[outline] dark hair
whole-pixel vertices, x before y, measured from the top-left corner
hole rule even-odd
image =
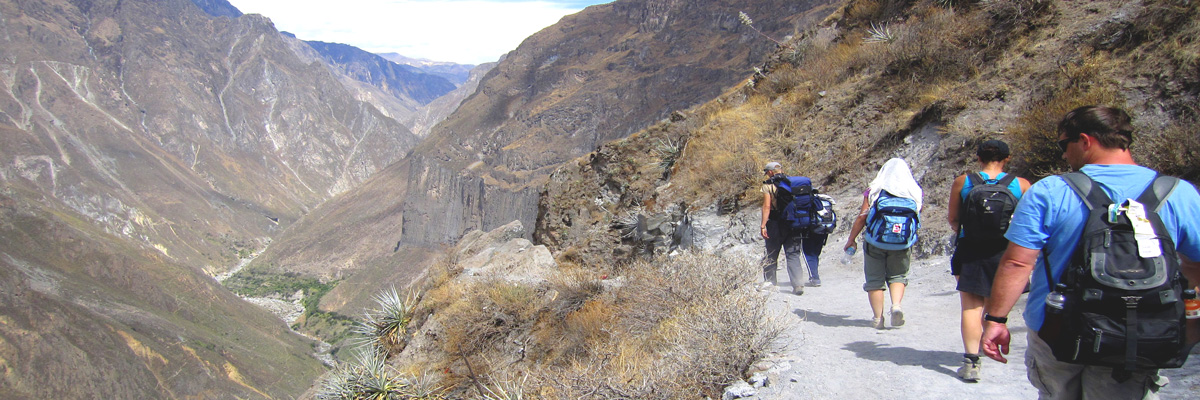
[[[999,140],[987,140],[978,145],[976,154],[982,162],[993,162],[1002,161],[1010,156],[1010,151],[1007,143]]]
[[[1124,150],[1128,149],[1132,142],[1132,133],[1133,129],[1129,115],[1121,109],[1110,107],[1093,105],[1076,108],[1065,115],[1058,125],[1058,133],[1066,135],[1068,140],[1073,141],[1078,139],[1081,133],[1085,133],[1097,139],[1102,147],[1113,149],[1118,148]]]

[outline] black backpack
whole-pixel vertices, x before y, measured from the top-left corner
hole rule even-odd
[[[1001,180],[991,183],[985,179],[977,172],[973,172],[967,175],[972,185],[965,198],[959,210],[959,221],[962,226],[965,238],[987,241],[1003,240],[1017,203],[1017,197],[1007,188],[1016,177],[1016,174],[1006,174]]]
[[[1157,212],[1179,182],[1176,177],[1158,176],[1136,201],[1143,205],[1161,249],[1159,257],[1140,258],[1130,217],[1122,212],[1109,213],[1113,203],[1100,186],[1081,172],[1061,175],[1088,207],[1088,214],[1080,240],[1059,283],[1055,284],[1049,268],[1044,268],[1054,297],[1060,292],[1066,300],[1060,310],[1047,303],[1045,323],[1037,335],[1047,342],[1058,360],[1068,363],[1114,367],[1113,377],[1119,381],[1125,381],[1134,369],[1179,368],[1186,360],[1190,347],[1185,345],[1185,311],[1183,292],[1188,285],[1182,276],[1174,245]]]

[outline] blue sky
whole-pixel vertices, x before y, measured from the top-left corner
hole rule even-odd
[[[575,13],[590,5],[608,3],[612,0],[304,0],[227,0],[244,13],[262,14],[271,19],[278,30],[291,32],[301,39],[350,44],[375,53],[395,52],[409,57],[473,64],[495,61],[502,55],[515,48],[528,36],[556,22],[563,16]]]

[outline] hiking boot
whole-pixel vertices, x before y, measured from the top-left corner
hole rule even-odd
[[[891,311],[892,317],[892,326],[897,327],[904,325],[905,321],[904,316],[904,312],[898,307],[893,307]]]
[[[813,287],[820,287],[822,282],[818,279],[813,279],[815,280],[809,280],[806,285],[806,286]]]
[[[881,330],[885,329],[885,322],[883,317],[878,317],[880,318],[873,318],[872,322],[872,326],[877,330]]]
[[[796,295],[803,295],[804,291],[804,287],[802,286],[798,286],[793,288],[793,294]]]
[[[979,381],[980,377],[979,378],[980,373],[981,363],[979,360],[972,360],[969,358],[964,358],[962,367],[957,370],[957,374],[959,378],[966,382],[975,383]]]

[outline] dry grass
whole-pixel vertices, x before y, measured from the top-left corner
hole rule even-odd
[[[741,195],[749,186],[755,186],[761,173],[761,165],[765,164],[763,136],[764,118],[758,111],[766,109],[764,98],[755,98],[752,103],[718,112],[709,117],[707,124],[693,133],[680,157],[672,182],[676,192],[673,197],[687,199],[695,204],[711,203],[721,197],[733,194]]]
[[[781,330],[766,314],[765,296],[753,289],[757,279],[757,266],[752,262],[741,262],[709,255],[687,254],[681,257],[638,263],[629,267],[626,285],[611,293],[611,300],[590,302],[567,318],[571,325],[593,334],[595,346],[589,352],[592,363],[577,359],[562,369],[540,371],[541,380],[552,385],[557,398],[694,398],[706,395],[712,397],[718,396],[721,387],[739,378],[752,363],[762,358]]]
[[[1200,109],[1193,108],[1190,114],[1179,119],[1160,131],[1145,129],[1135,133],[1135,140],[1131,148],[1137,160],[1148,167],[1155,169],[1165,174],[1176,176],[1195,182],[1200,181]]]
[[[1038,178],[1064,172],[1069,168],[1062,159],[1062,154],[1055,144],[1058,136],[1056,130],[1058,123],[1067,112],[1080,106],[1096,104],[1120,106],[1123,102],[1119,96],[1118,83],[1108,78],[1110,69],[1114,67],[1112,60],[1101,53],[1085,59],[1081,63],[1064,65],[1060,69],[1060,74],[1054,78],[1057,90],[1049,91],[1020,116],[1013,126],[1007,128],[1008,137],[1012,139],[1013,152],[1024,156],[1012,164],[1014,170],[1024,170],[1030,175]]]
[[[447,398],[609,398],[674,399],[719,396],[722,386],[742,377],[751,364],[762,358],[782,330],[767,314],[765,295],[754,290],[759,268],[753,261],[739,261],[716,256],[688,253],[677,257],[638,262],[624,267],[619,283],[607,284],[593,273],[581,269],[564,271],[544,287],[520,285],[506,282],[453,279],[425,294],[421,308],[435,314],[440,324],[433,338],[438,348],[412,351],[435,351],[440,362],[413,364],[419,369],[434,368],[444,374],[429,375],[438,381],[424,386],[446,387]],[[399,371],[414,371],[413,366],[400,366]]]

